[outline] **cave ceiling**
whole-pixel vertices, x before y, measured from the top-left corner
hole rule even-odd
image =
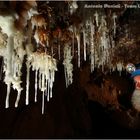
[[[138,4],[138,1],[116,1],[112,2],[100,1],[77,1],[78,8],[74,9],[70,15],[70,6],[72,5],[72,1],[30,1],[31,2],[25,1],[7,1],[3,2],[1,1],[0,7],[0,11],[1,15],[8,15],[12,13],[16,13],[19,17],[15,22],[15,27],[26,32],[28,29],[29,22],[27,18],[27,13],[29,9],[34,8],[38,10],[39,16],[45,19],[46,25],[46,29],[43,29],[39,32],[45,32],[46,35],[44,41],[46,41],[48,37],[50,41],[54,47],[54,57],[58,59],[57,47],[58,35],[60,35],[60,42],[62,45],[62,47],[65,42],[69,42],[72,38],[72,32],[68,28],[72,26],[75,27],[79,30],[83,29],[84,24],[89,18],[93,18],[93,14],[96,12],[99,12],[99,15],[106,15],[107,26],[109,30],[110,34],[112,34],[112,22],[110,18],[115,12],[117,16],[116,23],[116,34],[113,38],[116,47],[113,50],[112,63],[114,64],[118,62],[122,62],[126,65],[128,63],[132,63],[136,64],[139,63],[139,43],[140,39],[139,22],[140,18],[139,17],[139,8],[126,8],[123,6],[120,8],[84,8],[85,5],[101,5],[105,4],[116,5],[118,4],[123,5],[125,4],[130,5]],[[38,46],[38,51],[43,51],[44,49],[41,44],[39,48]],[[98,31],[96,31],[95,38],[98,38]],[[48,48],[48,53],[51,53],[50,48]],[[32,37],[33,35],[35,33],[32,33]],[[82,47],[81,50],[82,52]]]

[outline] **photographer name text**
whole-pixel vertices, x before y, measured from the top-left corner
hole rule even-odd
[[[96,9],[101,8],[117,8],[115,9],[120,8],[140,8],[140,4],[135,4],[131,5],[127,4],[85,4],[84,8],[98,8]]]

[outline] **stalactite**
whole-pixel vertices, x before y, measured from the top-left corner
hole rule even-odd
[[[51,54],[52,58],[54,54],[54,49],[52,45],[51,47]]]
[[[9,100],[10,90],[11,86],[10,88],[12,81],[12,62],[13,48],[13,36],[9,36],[8,38],[7,49],[7,60],[6,65],[7,69],[5,75],[5,80],[4,80],[7,85],[7,91],[6,102],[6,106],[4,107],[8,108],[9,106]]]
[[[121,73],[122,71],[124,66],[122,66],[124,65],[120,62],[116,64],[117,69],[119,72],[121,77]]]
[[[46,93],[47,91],[47,101],[49,101],[50,97],[49,92],[50,94],[50,87],[49,89],[50,82],[48,78],[47,82],[47,86],[46,84],[47,89]]]
[[[111,46],[114,45],[113,37],[112,39],[109,35],[109,29],[107,27],[107,23],[105,17],[106,16],[102,16],[101,18],[101,22],[99,31],[101,35],[100,40],[100,45],[101,51],[102,49],[100,56],[101,54],[100,58],[100,62],[99,63],[102,67],[102,71],[104,71],[104,67],[105,65],[108,66],[109,69],[111,69],[111,63],[110,59],[111,61],[110,52],[111,48],[115,46]]]
[[[2,80],[3,69],[4,65],[4,58],[2,58],[2,62],[0,70],[0,80]]]
[[[71,83],[72,85],[73,79],[73,72],[72,74],[73,70],[73,66],[71,62],[73,57],[72,56],[71,52],[71,48],[67,43],[64,48],[64,62],[63,60],[64,68],[65,75],[66,87],[68,87]]]
[[[43,90],[42,97],[42,114],[44,114],[44,101],[45,103],[44,99],[45,95],[44,96],[44,92]]]
[[[52,96],[52,90],[54,81],[55,73],[56,69],[57,71],[56,61],[55,59],[45,53],[36,53],[38,52],[31,54],[31,63],[32,69],[33,71],[37,71],[38,69],[38,73],[39,75],[35,81],[39,81],[35,83],[39,85],[38,87],[41,92],[42,90],[42,113],[44,113],[44,100],[45,92],[47,92],[47,100],[48,102],[49,100],[48,98],[51,98]]]
[[[80,46],[80,34],[78,32],[76,35],[77,40],[78,52],[78,66],[80,69],[80,59],[81,61],[80,54],[80,49],[81,51]]]
[[[95,31],[94,28],[94,23],[93,25],[92,20],[90,20],[90,52],[91,66],[91,72],[93,72],[95,67],[95,62],[94,57],[95,59],[94,54],[95,56],[94,51],[95,53],[94,46],[95,48],[94,44],[95,46],[94,41],[94,40],[93,36]]]
[[[98,28],[99,24],[99,16],[97,10],[94,15],[95,17],[96,25]]]
[[[34,98],[35,102],[37,102],[37,95],[38,83],[38,70],[35,70],[35,100]]]
[[[5,108],[9,108],[9,99],[11,86],[11,83],[8,83],[7,86],[7,92],[6,97]]]
[[[30,62],[27,62],[26,64],[27,70],[26,83],[26,102],[25,102],[27,106],[29,103],[29,86],[30,80],[29,82],[30,78]]]
[[[73,26],[72,31],[73,29],[72,34],[73,32],[72,41],[72,56],[74,57],[75,48],[74,44],[75,40],[75,28]]]
[[[70,4],[70,14],[72,15],[76,10],[78,8],[77,1],[72,0],[72,2]]]
[[[18,91],[17,98],[16,97],[15,107],[18,107],[19,102],[21,94],[21,91]]]
[[[86,61],[86,36],[85,29],[83,29],[83,40],[84,52],[84,61]]]
[[[22,48],[23,38],[23,34],[16,30],[14,26],[14,17],[10,16],[4,17],[0,16],[1,21],[0,24],[3,33],[7,34],[8,38],[7,39],[7,43],[6,47],[3,47],[1,48],[2,50],[5,49],[5,53],[3,54],[4,60],[4,67],[3,71],[5,72],[5,76],[4,81],[7,85],[7,90],[6,103],[5,107],[7,108],[9,107],[9,103],[10,89],[12,87],[18,91],[17,99],[16,100],[15,107],[17,107],[19,101],[22,88],[20,84],[21,84],[21,69],[25,53],[24,49]]]
[[[114,12],[112,19],[113,17],[113,31],[115,37],[116,34],[116,22],[117,16]]]
[[[30,80],[29,82],[30,78],[30,71],[31,63],[31,59],[32,59],[30,55],[32,54],[32,45],[31,45],[29,40],[29,44],[26,45],[26,51],[27,55],[26,64],[26,73],[27,71],[26,76],[26,95],[25,104],[28,105],[29,103],[29,90],[30,86],[29,88]]]
[[[56,50],[53,40],[54,35],[52,34],[52,30],[55,30],[54,24],[56,27],[57,25],[53,23],[53,16],[48,15],[50,19],[45,19],[44,13],[42,14],[38,13],[37,10],[30,9],[27,13],[27,20],[28,25],[26,27],[23,32],[19,31],[15,28],[14,23],[16,18],[13,16],[0,16],[0,39],[2,36],[2,44],[0,41],[0,54],[3,58],[3,71],[5,75],[4,80],[7,86],[7,93],[6,97],[5,108],[9,108],[9,100],[11,87],[17,91],[17,97],[15,103],[15,107],[18,107],[19,102],[22,91],[21,82],[22,84],[21,77],[22,73],[21,70],[23,62],[25,57],[27,71],[26,84],[26,97],[25,104],[28,105],[29,104],[30,84],[30,72],[35,71],[35,82],[34,89],[35,93],[34,97],[34,101],[37,102],[38,91],[42,91],[42,115],[44,112],[44,102],[46,97],[48,102],[53,95],[53,84],[55,80],[55,71],[57,71],[57,64],[56,60],[52,57],[58,55],[58,59],[61,60],[62,59],[61,55],[63,46],[64,44],[64,58],[63,62],[65,75],[66,88],[73,82],[73,67],[72,60],[76,52],[78,55],[78,68],[80,68],[82,59],[82,55],[84,54],[84,61],[87,61],[88,55],[90,55],[91,68],[91,72],[94,72],[95,67],[99,68],[101,67],[104,72],[105,66],[109,67],[110,71],[115,71],[116,67],[120,74],[124,67],[123,63],[117,62],[116,64],[112,64],[111,60],[112,55],[110,50],[115,48],[116,46],[114,38],[116,34],[117,25],[116,23],[118,16],[114,13],[111,20],[107,20],[104,12],[102,10],[101,13],[97,10],[90,18],[86,17],[85,26],[79,22],[79,20],[75,19],[75,15],[72,15],[71,17],[72,22],[67,24],[70,24],[76,21],[69,29],[66,27],[65,31],[64,36],[60,33],[63,29],[61,29],[57,37],[58,45]],[[75,12],[78,7],[79,2],[73,1],[69,3],[71,7],[69,12],[72,14]],[[67,35],[70,42],[66,43]],[[83,31],[81,31],[81,25],[83,25]],[[4,40],[4,34],[8,37]],[[83,33],[83,39],[81,43],[81,38]],[[77,44],[77,49],[75,46],[75,41]],[[67,28],[69,31],[71,32],[67,32]],[[51,22],[52,23],[51,27],[50,26]],[[83,49],[81,45],[81,44],[83,45]]]
[[[23,34],[18,32],[14,37],[14,44],[15,56],[13,58],[14,61],[12,62],[14,62],[13,67],[14,67],[13,72],[14,74],[12,84],[13,84],[13,88],[17,90],[18,94],[17,92],[17,98],[15,103],[15,107],[18,107],[18,105],[20,98],[21,92],[23,89],[21,86],[22,81],[21,80],[21,74],[22,76],[21,70],[25,54],[26,54],[25,50],[23,48],[23,38],[24,38]]]
[[[61,58],[61,51],[60,44],[58,44],[58,55],[59,61]]]

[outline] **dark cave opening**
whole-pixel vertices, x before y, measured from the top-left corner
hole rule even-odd
[[[6,86],[3,86],[3,83],[0,84],[1,88],[1,95],[0,102],[1,100],[0,117],[0,124],[1,122],[0,131],[0,137],[3,138],[124,138],[139,137],[138,132],[139,128],[134,129],[132,128],[128,128],[125,124],[121,125],[121,118],[123,122],[127,116],[126,112],[122,114],[123,110],[126,111],[132,108],[131,101],[131,95],[134,88],[134,84],[128,73],[123,72],[121,77],[118,72],[115,72],[110,75],[111,79],[121,78],[126,80],[128,88],[125,94],[118,95],[118,101],[121,106],[121,111],[117,110],[111,109],[112,106],[108,104],[106,107],[101,105],[99,102],[88,99],[88,95],[84,88],[78,82],[81,75],[78,69],[74,70],[74,75],[76,75],[74,83],[67,88],[65,86],[65,78],[63,74],[63,65],[60,64],[57,71],[53,91],[53,97],[50,101],[45,103],[45,113],[43,116],[41,113],[41,97],[41,93],[38,93],[38,102],[34,104],[34,80],[31,80],[30,95],[30,105],[28,106],[25,105],[25,92],[22,93],[22,99],[20,102],[20,107],[16,109],[13,108],[16,95],[12,90],[11,97],[11,107],[8,109],[4,109],[4,102]],[[95,80],[91,78],[88,84],[95,85],[99,88],[101,88],[101,84],[106,76],[101,74],[103,76],[96,77],[97,79]],[[23,67],[23,75],[26,73],[25,67]],[[32,73],[30,79],[33,79],[35,73]],[[91,77],[94,75],[94,77],[99,74],[95,72]],[[116,120],[116,116],[118,116],[119,122]],[[121,85],[124,86],[123,80]],[[88,76],[86,75],[82,75],[83,77]],[[23,81],[26,78],[23,76]]]

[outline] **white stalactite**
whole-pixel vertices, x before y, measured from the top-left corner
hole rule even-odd
[[[70,5],[70,12],[71,16],[74,12],[76,12],[77,7],[78,9],[77,1],[75,1],[73,0]]]
[[[72,85],[73,79],[73,64],[71,62],[73,57],[72,56],[71,52],[71,48],[67,43],[64,48],[64,62],[63,60],[64,67],[65,77],[66,87],[68,87],[71,83]]]
[[[32,70],[34,71],[38,71],[38,76],[39,77],[35,76],[37,79],[35,81],[36,88],[38,87],[39,90],[42,91],[42,113],[44,113],[44,99],[45,93],[47,93],[47,101],[49,101],[48,97],[49,98],[53,97],[52,96],[52,90],[55,76],[55,72],[57,69],[56,60],[50,56],[45,53],[40,53],[34,52],[36,53],[32,53],[30,57],[31,57],[30,62],[31,62]],[[36,91],[37,93],[37,88]],[[37,73],[36,74],[37,76]]]
[[[94,16],[95,16],[96,25],[98,28],[99,24],[99,17],[98,12],[95,12]]]
[[[105,65],[109,67],[109,69],[113,69],[110,67],[112,67],[111,63],[110,59],[111,61],[110,55],[110,51],[111,47],[113,48],[115,44],[114,45],[113,37],[112,39],[109,35],[109,29],[107,28],[107,24],[105,16],[102,16],[101,19],[101,23],[99,31],[101,35],[100,40],[100,50],[101,50],[99,62],[99,66],[102,66],[102,71],[104,71],[104,67]]]
[[[27,69],[25,70],[27,70],[26,81],[26,101],[25,102],[27,106],[29,103],[29,88],[30,80],[29,82],[30,78],[30,63],[28,61],[26,64]]]
[[[72,43],[72,55],[74,58],[75,50],[75,45],[74,47],[75,40],[75,36],[76,32],[75,34],[75,28],[74,27],[72,28],[73,30]]]
[[[27,19],[31,19],[30,26],[29,24],[30,29],[27,34],[30,33],[29,38],[27,42],[26,49],[24,49],[23,44],[25,38],[28,39],[23,34],[16,30],[14,26],[14,22],[15,18],[11,16],[0,16],[0,26],[2,30],[0,33],[1,38],[1,32],[9,37],[3,41],[3,44],[0,44],[0,54],[3,58],[3,71],[5,74],[4,81],[7,86],[7,92],[5,104],[5,108],[9,108],[9,100],[11,87],[17,91],[17,97],[15,103],[15,107],[18,107],[19,102],[22,91],[21,82],[22,84],[21,77],[22,73],[21,70],[25,55],[27,54],[26,63],[27,70],[26,85],[26,97],[25,104],[27,105],[29,104],[30,74],[30,70],[35,71],[35,84],[34,86],[35,90],[34,101],[37,102],[37,96],[39,89],[42,93],[42,114],[44,113],[45,101],[46,96],[48,102],[53,95],[53,85],[55,78],[55,73],[57,70],[57,65],[56,61],[53,57],[54,53],[53,46],[51,46],[51,56],[47,54],[47,49],[43,52],[33,52],[33,49],[31,37],[34,34],[32,29],[36,29],[35,30],[34,38],[37,44],[37,47],[40,43],[45,47],[46,44],[49,48],[49,38],[44,46],[40,39],[39,28],[45,29],[47,25],[43,16],[40,22],[34,17],[31,16],[38,15],[38,12],[31,9],[28,13]],[[90,53],[91,68],[91,72],[93,72],[96,66],[102,66],[103,71],[105,65],[109,65],[109,69],[115,70],[116,67],[119,72],[123,71],[123,67],[124,67],[122,63],[117,63],[116,66],[111,65],[110,58],[109,49],[115,47],[115,42],[113,38],[116,34],[116,23],[117,15],[114,13],[112,18],[113,22],[112,21],[113,26],[112,27],[114,36],[110,38],[109,34],[110,30],[107,27],[106,16],[103,15],[100,20],[99,17],[100,13],[97,12],[88,20],[86,22],[85,28],[83,28],[83,37],[84,61],[88,60],[87,59],[87,54]],[[65,75],[66,88],[73,82],[73,68],[72,59],[74,56],[76,49],[74,45],[76,38],[77,44],[78,62],[78,66],[80,69],[81,57],[81,48],[80,44],[81,44],[80,32],[75,26],[71,26],[70,31],[72,34],[72,46],[68,45],[70,44],[65,44],[64,49],[64,58],[63,62]],[[71,1],[71,14],[75,12],[78,7],[77,1]],[[61,58],[61,44],[58,44],[58,51],[59,61]],[[99,36],[101,38],[93,38],[96,37],[95,31],[98,30]],[[135,96],[132,101],[137,102]],[[138,96],[135,94],[136,98]],[[90,46],[90,48],[87,47]]]
[[[7,58],[6,66],[7,68],[5,74],[5,79],[4,80],[7,85],[7,89],[6,104],[6,108],[10,107],[9,106],[9,100],[10,90],[11,86],[10,88],[12,81],[12,62],[13,48],[13,36],[9,36],[8,38],[7,49],[7,55],[6,60]]]
[[[95,56],[94,52],[95,54],[94,47],[94,37],[93,36],[95,31],[94,27],[94,23],[93,25],[92,20],[90,20],[90,52],[91,66],[91,72],[93,72],[95,67],[95,62],[94,57],[95,59],[94,54]]]
[[[10,83],[8,84],[7,85],[7,92],[6,99],[5,108],[9,108],[9,99],[11,86],[11,83]]]
[[[38,83],[38,70],[35,70],[35,100],[34,98],[35,102],[37,102],[37,95]]]
[[[114,12],[112,19],[113,17],[113,27],[114,37],[116,34],[116,22],[117,16]]]
[[[42,97],[42,114],[44,114],[44,101],[45,103],[44,99],[45,95],[44,96],[44,92],[43,90]]]
[[[15,107],[18,107],[19,102],[21,94],[21,91],[18,91],[18,93],[15,104]]]
[[[124,65],[120,62],[116,64],[117,69],[119,72],[121,77],[121,73],[122,71],[124,66],[122,66]]]
[[[6,17],[0,16],[0,27],[2,28],[2,32],[6,34],[7,34],[8,38],[7,41],[7,45],[3,47],[0,48],[1,50],[0,52],[4,50],[4,53],[2,54],[0,54],[1,55],[4,57],[4,67],[3,71],[5,72],[5,76],[4,81],[7,85],[7,89],[6,102],[5,107],[7,108],[9,107],[9,103],[10,89],[12,87],[18,91],[17,99],[15,105],[17,108],[20,97],[20,94],[22,90],[21,83],[21,69],[25,53],[22,45],[23,41],[23,37],[22,33],[20,33],[16,30],[14,26],[14,22],[15,18],[11,16],[4,16]]]
[[[86,36],[85,29],[83,29],[83,40],[84,52],[84,61],[86,61]]]
[[[81,60],[80,55],[80,49],[81,51],[80,46],[80,34],[77,33],[76,35],[78,48],[78,66],[80,69],[80,58]]]

